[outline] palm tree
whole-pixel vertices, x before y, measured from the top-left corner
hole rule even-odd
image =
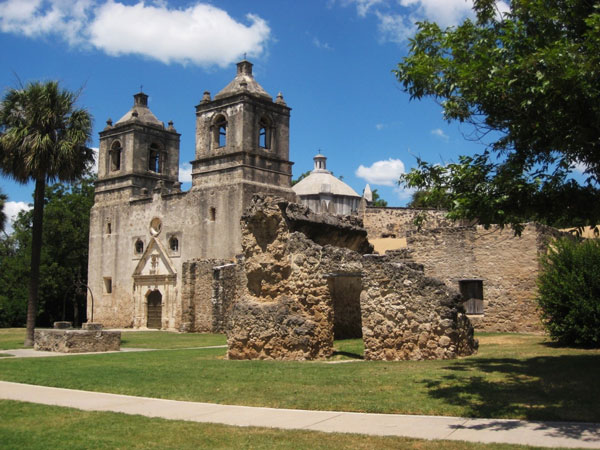
[[[93,151],[85,145],[90,141],[92,126],[92,118],[86,110],[74,107],[78,94],[60,88],[57,81],[30,83],[19,89],[9,89],[0,105],[0,171],[20,183],[35,182],[30,276],[25,346],[32,346],[37,312],[37,301],[39,285],[39,271],[42,240],[43,212],[46,183],[56,181],[73,181],[82,176],[93,161]]]
[[[7,199],[7,196],[0,191],[0,232],[4,232],[7,218],[5,213],[4,211],[5,203]]]

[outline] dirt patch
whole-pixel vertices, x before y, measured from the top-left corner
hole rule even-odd
[[[375,238],[373,239],[369,239],[369,242],[374,246],[374,251],[378,253],[383,255],[388,250],[395,250],[402,249],[407,247],[407,243],[405,238]]]

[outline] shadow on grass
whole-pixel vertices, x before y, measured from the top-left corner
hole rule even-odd
[[[351,352],[341,351],[334,351],[332,355],[332,357],[339,356],[343,356],[354,359],[358,359],[363,360],[364,356],[361,354]]]
[[[473,358],[457,361],[443,368],[450,373],[439,378],[424,380],[428,395],[465,408],[469,416],[476,417],[502,418],[507,417],[521,417],[528,420],[549,420],[591,422],[600,422],[600,385],[598,381],[600,373],[600,355],[563,355],[520,359],[504,358]],[[582,438],[585,430],[591,428],[599,440],[600,424],[588,424],[587,428],[580,424],[558,423],[552,425],[552,432],[559,435],[577,438]],[[499,422],[491,425],[472,425],[486,428],[519,426],[517,420],[515,424]],[[535,424],[543,428],[546,424]]]

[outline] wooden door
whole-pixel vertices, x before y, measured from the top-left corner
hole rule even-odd
[[[147,328],[157,329],[161,329],[162,325],[162,296],[159,290],[155,290],[150,293],[147,297]]]

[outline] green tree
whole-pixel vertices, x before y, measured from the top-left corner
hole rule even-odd
[[[61,88],[57,82],[52,81],[44,83],[35,82],[19,89],[9,89],[0,105],[0,171],[21,183],[35,181],[32,227],[31,260],[27,314],[27,329],[25,345],[32,346],[37,308],[40,272],[40,260],[42,244],[44,197],[46,183],[56,180],[71,181],[80,178],[93,162],[93,151],[87,147],[91,135],[92,121],[90,114],[84,109],[75,107],[77,95]]]
[[[446,192],[430,192],[422,190],[417,190],[411,195],[411,201],[406,205],[411,208],[420,208],[447,209],[451,208],[449,197]]]
[[[598,188],[600,167],[600,5],[593,0],[512,0],[509,13],[500,16],[495,0],[474,0],[475,20],[465,20],[460,26],[442,29],[436,23],[422,22],[410,44],[409,54],[398,65],[395,74],[412,99],[432,98],[441,103],[446,120],[472,124],[472,137],[488,145],[481,154],[460,157],[458,162],[442,166],[418,160],[418,167],[399,179],[402,184],[436,195],[445,193],[449,196],[450,216],[456,218],[478,219],[483,224],[512,224],[518,231],[521,221],[536,220],[550,224],[579,226],[596,224],[600,218],[600,195]],[[576,165],[585,169],[586,180],[582,185],[572,180],[570,173]]]
[[[372,190],[372,206],[379,207],[386,207],[388,204],[388,202],[382,198],[380,196],[376,189]]]
[[[5,230],[6,222],[7,218],[6,214],[4,210],[5,206],[5,203],[7,199],[7,196],[0,191],[0,232],[4,232]]]
[[[73,184],[57,183],[48,187],[45,194],[44,222],[40,268],[40,286],[37,319],[38,324],[49,327],[55,320],[71,320],[79,324],[84,315],[86,293],[77,282],[87,283],[89,216],[94,199],[93,178],[87,178]],[[0,240],[0,284],[5,287],[0,295],[0,327],[25,325],[27,298],[27,281],[30,268],[33,211],[22,211],[15,221],[13,234]]]
[[[560,239],[550,246],[549,252],[541,258],[542,268],[538,283],[539,288],[538,301],[542,314],[542,319],[545,327],[552,339],[564,345],[576,345],[600,347],[600,241],[593,239],[584,240],[580,242],[573,239]]]

